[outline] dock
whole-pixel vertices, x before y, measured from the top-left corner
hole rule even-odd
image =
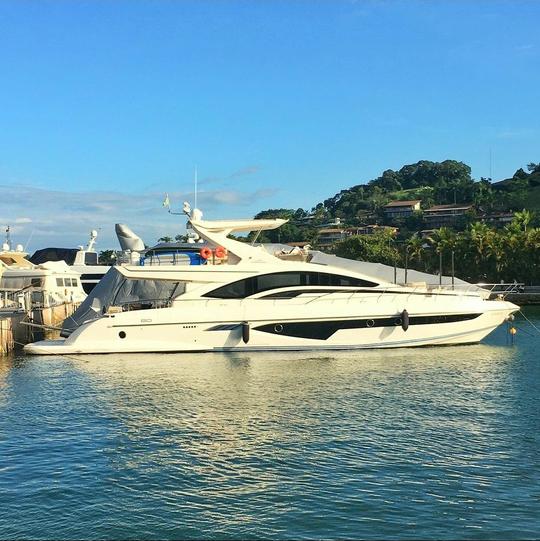
[[[540,305],[540,286],[523,286],[520,290],[512,292],[505,296],[506,300],[520,306],[535,305]]]
[[[37,302],[30,291],[20,291],[10,295],[2,294],[2,302],[0,310],[0,354],[6,354],[29,343],[40,340],[58,338],[63,321],[77,310],[80,303],[68,302],[47,306]]]

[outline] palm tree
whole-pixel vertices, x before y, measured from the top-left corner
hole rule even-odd
[[[477,261],[483,260],[487,255],[489,246],[493,236],[493,230],[483,223],[479,222],[471,224],[469,231],[470,239],[472,244],[475,249],[477,256]]]
[[[433,232],[428,239],[433,245],[438,253],[446,251],[455,249],[457,241],[456,234],[454,231],[446,227],[442,227]]]
[[[520,230],[527,231],[527,227],[534,218],[534,213],[525,209],[520,212],[520,211],[515,212],[513,222]]]
[[[424,252],[424,241],[418,234],[414,234],[408,239],[406,248],[408,253],[411,260],[416,260],[420,261]]]

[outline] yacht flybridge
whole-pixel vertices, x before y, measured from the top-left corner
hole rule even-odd
[[[228,238],[229,233],[275,229],[287,220],[206,221],[198,209],[191,210],[186,203],[185,210],[191,227],[206,243],[201,253],[203,263],[183,266],[113,266],[74,314],[63,323],[62,339],[28,344],[24,350],[34,354],[71,354],[133,352],[176,352],[382,348],[471,343],[479,342],[519,308],[501,298],[489,301],[489,292],[464,282],[452,287],[418,282],[398,285],[376,273],[364,272],[367,264],[297,249],[292,256]]]

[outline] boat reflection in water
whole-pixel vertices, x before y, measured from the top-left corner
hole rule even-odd
[[[327,353],[323,352],[288,352],[229,354],[117,354],[72,358],[76,368],[87,377],[105,415],[114,417],[121,425],[119,437],[126,439],[125,447],[151,439],[155,441],[136,457],[129,453],[125,455],[128,461],[150,459],[177,464],[180,455],[184,464],[209,470],[207,475],[248,475],[251,468],[262,474],[265,483],[272,472],[264,470],[261,461],[278,459],[299,467],[305,459],[303,445],[323,445],[333,431],[330,427],[340,427],[329,439],[358,444],[356,459],[370,461],[369,441],[382,436],[384,430],[398,431],[412,446],[419,431],[426,433],[438,423],[463,431],[460,437],[480,431],[475,430],[476,416],[461,415],[464,411],[475,412],[481,407],[482,395],[511,363],[511,352],[506,348],[483,345],[416,349],[412,355],[401,350]],[[391,438],[383,444],[389,451],[399,444]],[[115,450],[116,460],[124,460],[122,446]],[[441,448],[441,458],[459,461],[459,456],[452,458]],[[452,411],[462,409],[459,416],[453,418]]]
[[[212,538],[462,538],[533,538],[537,527],[537,459],[540,442],[538,419],[540,369],[533,340],[524,334],[513,349],[502,347],[505,339],[502,328],[489,338],[491,344],[429,348],[335,352],[254,352],[178,354],[119,354],[63,357],[27,356],[0,363],[0,450],[5,460],[0,487],[5,495],[0,516],[0,530],[9,538],[53,538],[59,530],[67,538],[147,539]]]

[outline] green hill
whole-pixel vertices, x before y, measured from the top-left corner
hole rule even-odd
[[[287,227],[263,234],[260,240],[288,242],[314,239],[320,226],[339,218],[345,226],[356,226],[372,224],[388,224],[384,211],[384,205],[393,200],[421,200],[423,209],[442,204],[473,204],[476,211],[476,216],[527,209],[536,213],[535,224],[540,216],[540,164],[529,163],[526,170],[519,168],[512,177],[496,182],[483,178],[476,180],[471,177],[471,168],[465,163],[453,160],[438,162],[422,160],[413,164],[409,164],[396,171],[390,169],[383,172],[379,177],[343,190],[314,206],[311,210],[297,209],[268,209],[257,214],[256,218],[268,218],[277,217],[290,219]],[[392,225],[397,225],[404,236],[427,227],[419,213]],[[477,219],[474,213],[468,217],[469,222]],[[464,220],[462,228],[468,224]]]

